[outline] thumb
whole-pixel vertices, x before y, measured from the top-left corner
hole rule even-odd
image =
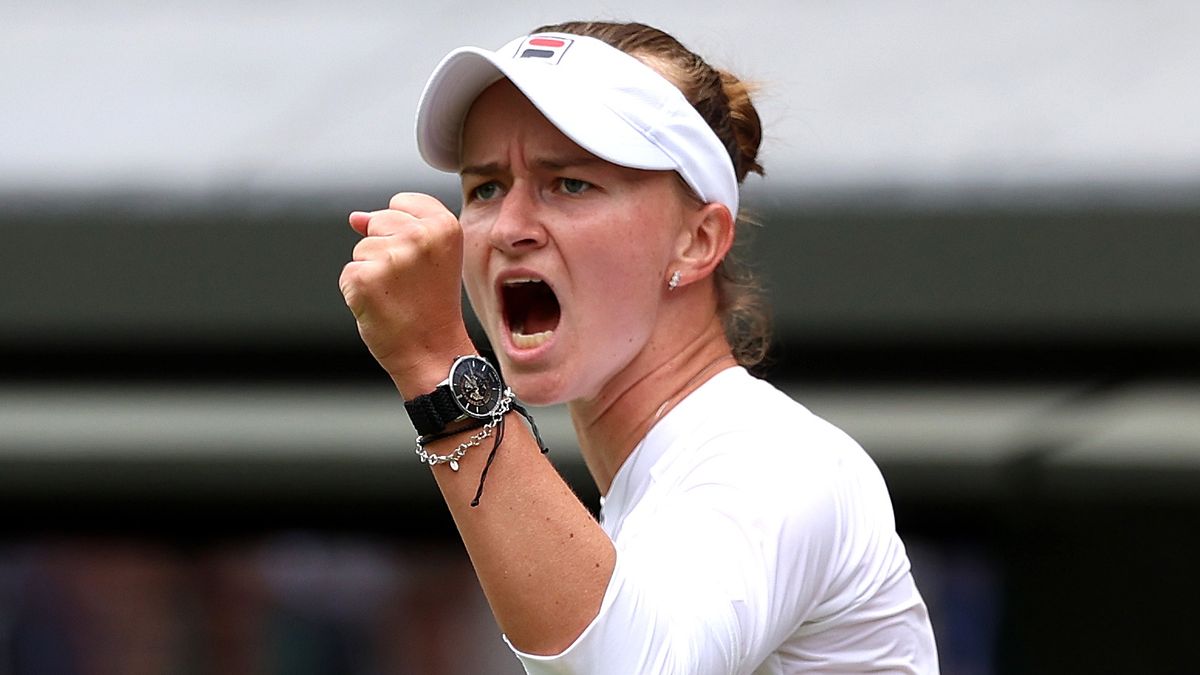
[[[372,214],[367,212],[359,211],[354,211],[349,214],[349,224],[357,233],[363,236],[367,236],[367,227]]]

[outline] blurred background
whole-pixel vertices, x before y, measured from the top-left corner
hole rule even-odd
[[[381,208],[395,191],[426,190],[458,208],[456,179],[421,165],[412,136],[413,112],[423,81],[444,52],[463,43],[494,47],[540,24],[575,18],[637,19],[663,27],[715,63],[760,83],[766,177],[747,184],[745,206],[761,223],[748,250],[772,295],[778,335],[766,377],[859,439],[885,471],[921,588],[931,607],[945,673],[1193,673],[1200,477],[1200,5],[1189,0],[1142,2],[1047,1],[727,2],[414,2],[212,1],[0,2],[0,504],[0,674],[520,673],[498,633],[428,472],[417,463],[399,398],[359,341],[336,284],[356,238],[345,224],[349,210]],[[556,463],[591,507],[597,507],[563,410],[537,411]]]

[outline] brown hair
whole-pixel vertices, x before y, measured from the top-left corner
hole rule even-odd
[[[753,87],[728,72],[716,69],[664,31],[644,24],[585,21],[574,21],[540,27],[533,32],[558,32],[595,38],[642,60],[675,84],[714,131],[729,153],[739,184],[752,172],[762,175],[764,171],[757,158],[762,132],[760,119],[751,99]],[[739,363],[747,368],[759,365],[765,357],[770,342],[771,324],[761,285],[751,271],[731,255],[721,262],[715,272],[718,306],[728,340]],[[739,217],[740,224],[748,222]]]

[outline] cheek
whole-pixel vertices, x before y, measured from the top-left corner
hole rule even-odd
[[[602,236],[592,237],[580,247],[581,257],[573,267],[586,271],[587,279],[586,283],[596,307],[601,309],[595,314],[604,316],[603,322],[607,327],[620,329],[631,337],[642,332],[637,326],[653,318],[656,305],[661,299],[658,279],[667,262],[666,250],[662,242],[649,235],[648,228],[658,225],[652,221],[644,222],[633,220],[618,226],[608,228]]]
[[[620,223],[608,226],[588,247],[594,254],[599,273],[609,279],[614,287],[654,290],[654,282],[669,263],[672,255],[667,234],[668,227],[659,213],[635,214]]]

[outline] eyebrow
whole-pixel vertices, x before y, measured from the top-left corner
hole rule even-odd
[[[500,173],[504,167],[498,161],[484,164],[465,166],[460,169],[460,175],[481,175],[485,176]]]
[[[598,164],[604,161],[592,155],[570,155],[572,156],[538,158],[531,163],[536,167],[545,170],[556,171],[568,168]],[[462,175],[474,175],[489,176],[508,171],[508,165],[496,161],[482,164],[465,166],[458,172]]]

